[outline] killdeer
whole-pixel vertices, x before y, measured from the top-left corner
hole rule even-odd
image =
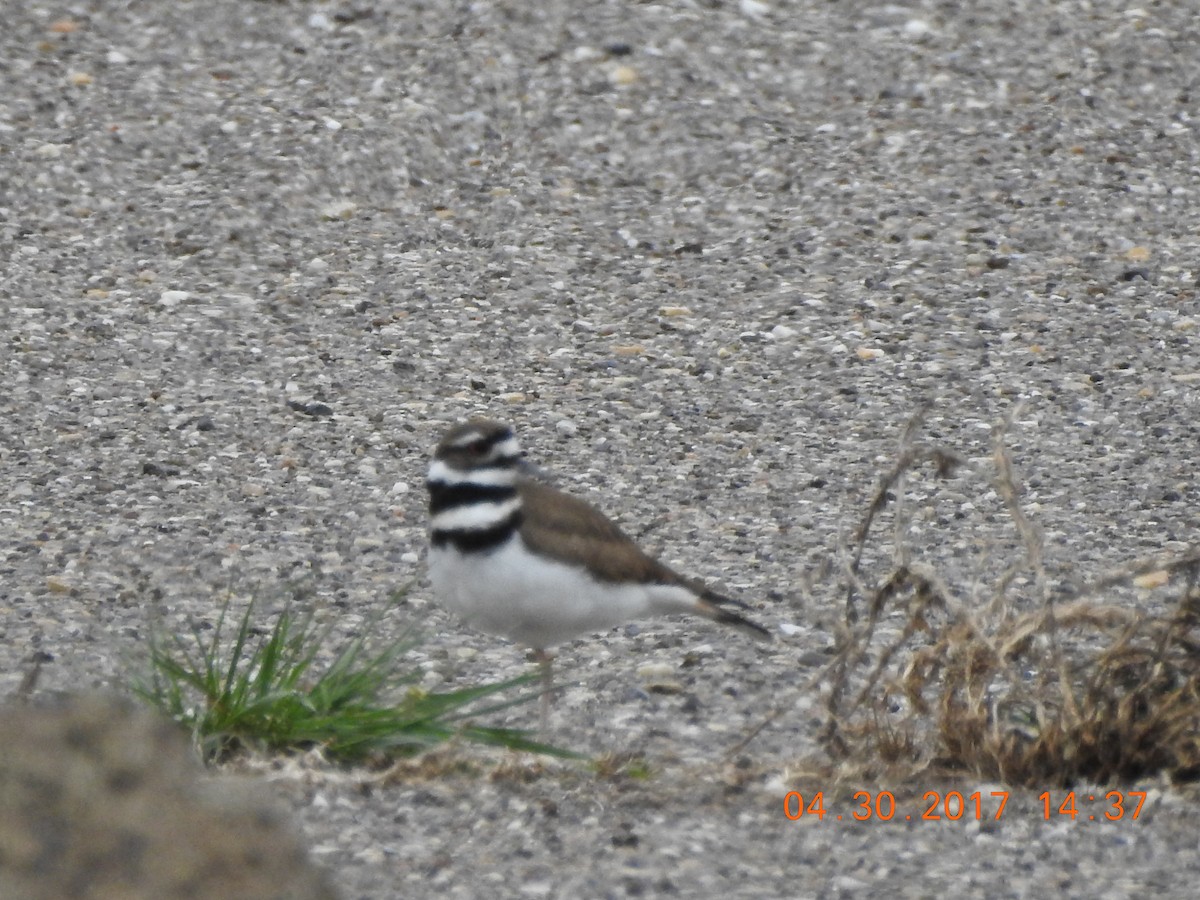
[[[737,612],[747,605],[718,594],[647,555],[605,515],[587,503],[527,476],[519,443],[508,425],[488,420],[472,420],[451,429],[438,444],[428,474],[431,545],[428,560],[431,583],[445,605],[471,627],[506,637],[533,650],[549,684],[549,647],[584,634],[605,630],[628,621],[661,614],[692,613],[769,637],[767,630]]]

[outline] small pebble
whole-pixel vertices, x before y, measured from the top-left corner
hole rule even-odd
[[[660,662],[651,662],[642,665],[637,668],[636,672],[639,677],[646,681],[654,681],[672,678],[675,674],[675,667],[669,664]]]
[[[328,417],[333,415],[333,409],[325,403],[314,402],[288,401],[288,406],[293,410],[315,418],[320,417]]]
[[[354,202],[347,200],[341,200],[326,205],[321,211],[321,217],[325,220],[329,221],[342,220],[348,220],[357,212],[357,206]]]
[[[781,340],[793,337],[798,334],[797,330],[788,326],[780,324],[775,326],[770,332],[770,336],[774,339]]]
[[[1167,570],[1157,570],[1134,577],[1132,580],[1137,587],[1145,589],[1152,589],[1166,585],[1169,582],[1170,574]]]
[[[614,85],[625,86],[635,83],[639,77],[637,70],[630,66],[617,66],[610,74],[610,79]]]
[[[760,19],[766,16],[770,12],[771,7],[760,0],[739,0],[739,10],[741,14],[749,18]]]
[[[181,290],[168,290],[161,293],[159,300],[161,306],[168,307],[174,307],[188,300],[190,296],[189,292]]]

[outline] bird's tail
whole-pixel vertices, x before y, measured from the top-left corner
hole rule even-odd
[[[724,596],[710,590],[705,590],[696,604],[699,613],[719,623],[741,627],[761,639],[770,639],[772,636],[768,629],[739,613],[734,609],[743,610],[750,608],[747,604]]]

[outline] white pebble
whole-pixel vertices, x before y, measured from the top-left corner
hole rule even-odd
[[[575,48],[569,55],[570,60],[578,63],[591,62],[603,58],[605,54],[599,49],[586,45],[582,45]]]
[[[181,290],[168,290],[161,293],[159,301],[162,306],[173,307],[186,301],[190,296],[189,292]]]
[[[558,433],[565,437],[570,437],[575,435],[578,431],[578,426],[572,421],[568,419],[564,419],[559,421],[555,424],[555,428]]]
[[[340,200],[329,204],[323,208],[321,214],[324,219],[332,221],[335,220],[347,220],[351,218],[357,210],[357,206],[353,201],[347,200]]]
[[[770,6],[758,0],[740,0],[739,5],[739,11],[744,15],[750,18],[758,19],[763,17],[770,12]]]
[[[363,863],[369,866],[382,866],[387,860],[387,856],[383,849],[376,846],[369,846],[357,851],[354,855],[354,859]]]
[[[781,324],[776,326],[771,330],[770,334],[773,339],[780,340],[793,337],[798,333],[796,329]]]
[[[675,674],[675,668],[669,664],[658,662],[651,662],[638,667],[636,671],[638,676],[644,680],[654,680],[667,678]]]

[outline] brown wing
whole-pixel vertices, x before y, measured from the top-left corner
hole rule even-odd
[[[612,521],[586,502],[541,483],[533,481],[520,481],[518,488],[526,514],[520,529],[521,538],[531,550],[570,564],[583,565],[597,580],[613,583],[632,581],[682,585],[695,592],[698,598],[693,611],[719,622],[743,627],[759,637],[771,637],[766,629],[730,608],[749,609],[745,604],[714,592],[698,581],[684,577],[646,554]]]
[[[667,567],[647,555],[609,519],[586,502],[538,482],[522,481],[518,486],[525,514],[520,533],[529,549],[561,561],[585,566],[598,580],[608,582],[641,581],[694,586]]]

